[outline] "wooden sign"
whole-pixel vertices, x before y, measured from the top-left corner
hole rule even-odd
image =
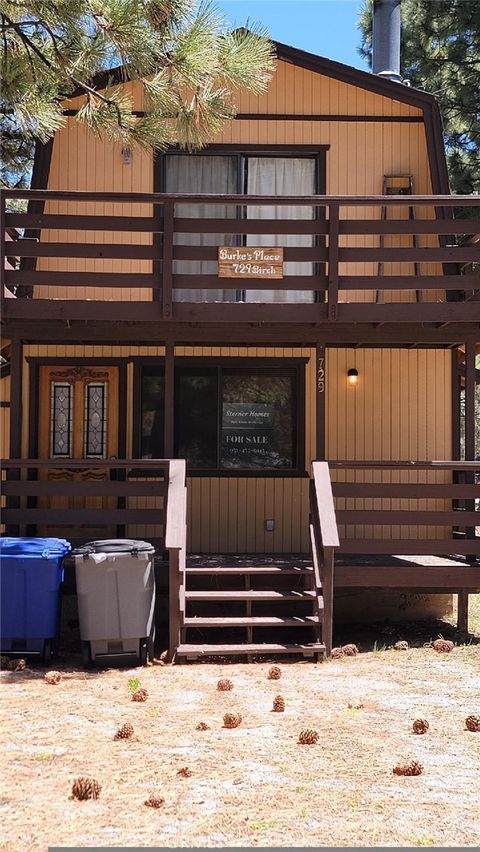
[[[218,278],[258,279],[283,279],[283,247],[256,247],[252,246],[240,247],[218,247]]]

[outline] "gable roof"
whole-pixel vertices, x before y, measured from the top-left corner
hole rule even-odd
[[[450,194],[449,182],[444,145],[442,121],[438,102],[434,96],[426,92],[353,67],[279,42],[273,41],[278,59],[316,73],[321,74],[368,91],[421,109],[423,114],[431,176],[432,190],[434,194]],[[128,82],[124,66],[118,66],[110,70],[99,73],[92,79],[91,84],[99,88],[105,87],[109,80],[115,83]],[[82,89],[78,89],[68,96],[68,100],[85,94]]]
[[[434,96],[424,91],[409,86],[354,67],[289,46],[279,42],[273,42],[276,48],[277,57],[282,60],[306,69],[377,94],[420,108],[437,103]]]

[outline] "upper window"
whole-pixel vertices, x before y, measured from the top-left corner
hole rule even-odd
[[[184,192],[198,194],[243,194],[247,196],[274,196],[280,200],[282,196],[306,196],[315,194],[321,184],[320,159],[315,153],[292,155],[239,153],[237,154],[190,154],[168,153],[164,159],[164,185],[167,192]],[[216,260],[175,260],[173,271],[197,284],[193,289],[176,288],[175,299],[189,302],[226,301],[310,303],[315,299],[314,291],[308,289],[308,278],[315,272],[311,261],[290,261],[286,263],[284,288],[235,290],[218,288],[214,290],[200,289],[193,276],[215,275],[217,271]],[[252,205],[244,206],[197,203],[176,204],[175,216],[201,220],[211,218],[222,220],[234,218],[269,219],[312,219],[317,215],[314,207],[306,205]],[[264,246],[279,246],[297,248],[314,246],[314,237],[310,234],[271,234],[271,227],[266,234],[256,233],[240,240],[245,244]],[[233,234],[184,232],[175,234],[175,244],[208,246],[237,245],[240,238]],[[305,276],[307,289],[288,290],[288,276]]]
[[[287,367],[233,366],[224,363],[204,366],[188,365],[177,367],[175,375],[175,457],[186,458],[190,470],[221,471],[290,471],[303,469],[303,453],[300,445],[303,434],[303,362]],[[163,457],[164,390],[163,368],[147,366],[142,369],[142,421],[140,451],[141,457]]]

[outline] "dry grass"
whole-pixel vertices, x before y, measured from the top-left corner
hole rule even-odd
[[[318,665],[307,663],[282,663],[281,691],[286,703],[285,713],[277,714],[270,709],[280,684],[267,678],[269,664],[210,664],[85,673],[65,669],[60,685],[48,686],[41,670],[2,674],[2,775],[0,799],[2,850],[46,849],[48,845],[103,846],[403,846],[479,846],[478,803],[480,799],[480,735],[463,729],[466,715],[480,712],[480,645],[469,645],[442,656],[429,648],[368,653]],[[84,775],[98,779],[102,785],[100,800],[81,802],[69,799],[73,778]],[[402,758],[415,758],[425,766],[422,777],[405,778],[392,775],[393,765]],[[127,681],[137,676],[150,695],[145,704],[131,702]],[[302,746],[297,743],[299,731],[306,726],[320,731],[319,745]],[[223,714],[229,711],[242,713],[242,726],[230,731],[222,727]],[[132,739],[113,742],[114,732],[128,720],[136,730]],[[420,738],[411,731],[412,720],[419,717],[430,720],[430,731]],[[160,809],[147,808],[143,803],[152,791],[166,799]],[[217,679],[228,676],[235,682],[232,692],[217,692]],[[206,731],[195,730],[201,720],[211,727]],[[363,709],[348,709],[348,703],[364,703]],[[191,773],[187,778],[178,771],[187,766]]]

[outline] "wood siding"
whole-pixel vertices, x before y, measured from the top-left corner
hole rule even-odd
[[[280,60],[268,92],[260,97],[244,92],[238,94],[236,101],[239,115],[279,115],[278,119],[238,119],[229,123],[212,140],[213,144],[298,145],[328,145],[326,185],[327,194],[381,195],[384,174],[408,174],[413,176],[414,193],[431,194],[431,186],[424,123],[420,109]],[[151,191],[153,187],[152,156],[140,149],[133,150],[130,164],[123,164],[122,145],[97,139],[76,121],[75,117],[68,117],[66,127],[55,136],[48,189],[123,191]],[[37,269],[57,271],[151,272],[151,261],[137,261],[72,259],[57,261],[41,259]],[[151,290],[130,291],[125,288],[66,288],[42,286],[35,288],[35,295],[40,298],[147,300],[151,299]],[[109,214],[113,205],[48,202],[44,212],[68,212]],[[374,263],[341,264],[340,275],[377,275],[378,265]],[[374,281],[371,290],[351,291],[340,296],[343,301],[370,302],[375,300]],[[378,237],[348,237],[341,242],[345,246],[371,247],[378,245]],[[151,211],[147,205],[116,205],[116,213],[150,215]],[[384,274],[413,274],[413,264],[388,264]],[[348,209],[349,215],[362,218],[381,217],[380,209]],[[414,292],[385,293],[385,301],[415,301]],[[402,122],[362,120],[362,116],[414,118],[420,121]],[[87,232],[69,238],[100,243],[104,235]],[[128,243],[140,242],[140,234],[115,234],[116,241]],[[422,274],[441,274],[440,265],[422,264]],[[419,246],[435,246],[435,238],[426,235],[419,238]],[[47,239],[52,240],[69,239],[68,234],[49,231]],[[432,291],[425,297],[425,301],[437,301],[440,293]],[[141,98],[137,85],[134,98],[136,108],[141,108]],[[331,120],[309,120],[309,116],[332,116]],[[283,115],[302,115],[302,120],[286,120]],[[395,244],[409,246],[412,241],[397,238]],[[424,209],[416,214],[426,218],[434,214]],[[75,99],[68,107],[77,107],[81,99]],[[403,218],[408,212],[398,210],[398,218]],[[147,235],[142,235],[144,243],[151,238]],[[356,121],[345,121],[350,115]]]
[[[326,368],[326,457],[334,459],[448,459],[451,455],[450,350],[432,350],[328,349]],[[188,549],[195,552],[308,552],[308,477],[211,477],[195,476],[188,479]],[[315,456],[315,351],[309,348],[237,347],[195,347],[177,346],[175,357],[306,358],[305,429],[305,470],[309,472],[311,461]],[[133,358],[144,356],[164,357],[164,347],[151,346],[47,345],[25,346],[25,357],[88,358],[93,366],[99,357],[127,359],[127,454],[131,457],[133,449]],[[28,365],[25,360],[24,392],[23,455],[28,456]],[[147,538],[155,534],[154,526],[138,525],[128,528],[127,535]],[[355,389],[347,385],[346,374],[351,366],[359,371],[359,384]],[[138,498],[134,508],[155,508],[149,498]],[[383,527],[382,537],[400,537],[398,528]],[[417,537],[426,531],[404,526],[402,534]],[[423,508],[445,508],[443,501],[429,501]],[[275,531],[265,532],[265,519],[275,519]],[[369,535],[369,528],[354,530],[361,537]],[[427,534],[441,538],[436,527]]]
[[[451,350],[349,349],[328,349],[327,354],[326,442],[328,459],[377,460],[448,460],[452,454]],[[449,538],[450,532],[443,527],[357,525],[339,526],[340,537],[351,538]],[[336,499],[337,509],[381,509],[442,511],[450,508],[448,501],[432,499],[418,500],[378,499]],[[348,481],[401,482],[451,482],[450,473],[407,471],[348,472],[334,471],[332,477],[339,482],[348,475]],[[346,382],[347,370],[355,367],[359,374],[357,387]]]

